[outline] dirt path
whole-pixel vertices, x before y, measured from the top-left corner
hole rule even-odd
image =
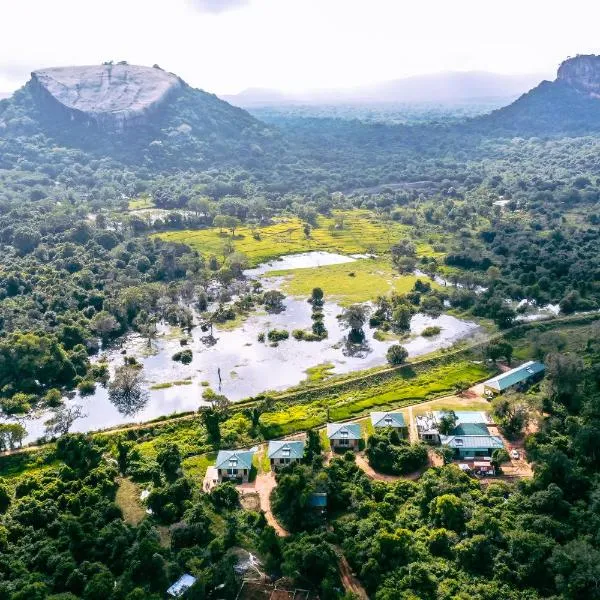
[[[337,546],[334,546],[338,555],[338,564],[341,580],[346,592],[352,593],[362,600],[369,600],[369,598],[366,591],[360,582],[353,573],[348,562],[341,549]]]
[[[271,493],[276,486],[276,481],[273,472],[258,474],[254,482],[240,484],[237,488],[242,495],[252,493],[258,494],[260,502],[260,506],[264,513],[267,521],[275,530],[278,536],[285,537],[290,533],[282,527],[276,519],[271,511],[270,500]]]
[[[412,405],[408,407],[408,411],[409,427],[408,426],[409,441],[412,443],[416,443],[418,440],[418,433],[415,421],[413,417],[413,407]]]

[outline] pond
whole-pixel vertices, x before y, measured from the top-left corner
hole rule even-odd
[[[292,337],[275,345],[258,342],[258,334],[273,329],[309,329],[311,325],[311,306],[305,299],[285,298],[285,310],[277,314],[254,313],[234,330],[222,330],[215,324],[212,343],[207,343],[206,334],[199,326],[193,329],[187,345],[193,352],[193,361],[187,365],[172,361],[171,356],[181,348],[179,335],[168,326],[160,326],[161,335],[153,344],[152,350],[148,352],[147,343],[136,334],[128,335],[119,346],[106,353],[112,371],[123,362],[123,352],[136,358],[143,366],[143,372],[149,393],[147,404],[133,414],[122,414],[110,401],[107,389],[99,385],[92,396],[67,398],[66,403],[81,405],[86,416],[76,421],[70,430],[82,432],[106,428],[133,422],[142,422],[173,413],[196,410],[205,403],[202,399],[203,392],[208,386],[235,401],[270,390],[284,390],[306,380],[306,369],[324,363],[332,363],[332,373],[346,373],[385,364],[387,347],[397,342],[393,340],[379,341],[373,338],[374,330],[365,327],[365,341],[359,347],[346,344],[347,331],[336,318],[343,310],[339,305],[326,301],[324,307],[324,322],[329,334],[327,339],[315,342],[297,341]],[[434,318],[419,314],[412,317],[410,336],[402,342],[412,357],[432,352],[475,334],[479,328],[477,324],[446,315]],[[28,431],[26,442],[33,441],[44,435],[44,422],[50,415],[45,414],[21,421]],[[318,256],[297,258],[287,257],[285,269],[291,264],[306,266],[311,260],[338,260],[335,254],[329,258],[318,252]],[[441,332],[432,338],[419,335],[427,326],[440,326]],[[179,384],[161,389],[152,388],[157,385],[173,383]],[[276,261],[276,268],[280,268],[281,261]]]

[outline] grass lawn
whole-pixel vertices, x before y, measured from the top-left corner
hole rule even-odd
[[[310,237],[305,236],[303,230],[304,223],[297,218],[282,219],[277,223],[256,229],[258,240],[254,236],[254,231],[247,227],[241,227],[235,231],[235,237],[226,231],[221,232],[218,228],[165,232],[157,235],[163,239],[187,244],[202,254],[221,256],[224,245],[228,242],[232,242],[236,250],[245,254],[252,266],[284,255],[317,250],[323,250],[348,254],[363,253],[380,253],[389,251],[390,246],[400,239],[415,236],[410,234],[410,227],[393,221],[384,221],[368,210],[354,210],[352,211],[337,211],[330,217],[318,216],[318,227],[312,229]],[[416,243],[418,255],[436,256],[436,254],[428,243]],[[338,227],[343,219],[342,229]]]
[[[435,366],[422,372],[416,373],[409,367],[399,372],[397,377],[362,388],[358,388],[337,395],[333,393],[322,399],[316,399],[310,403],[293,405],[274,412],[266,413],[261,416],[261,424],[270,437],[282,436],[300,430],[321,426],[326,422],[328,406],[331,421],[349,419],[355,416],[363,415],[371,410],[380,410],[418,404],[437,397],[452,394],[459,382],[476,382],[489,376],[490,372],[485,365],[462,361],[450,364]]]
[[[308,297],[314,287],[321,287],[325,294],[325,300],[333,299],[344,305],[367,302],[374,299],[379,295],[386,295],[392,292],[403,293],[411,291],[418,277],[414,275],[401,275],[396,272],[387,258],[361,259],[352,263],[329,265],[314,268],[274,271],[269,273],[268,277],[285,276],[281,288],[289,295],[300,297]]]
[[[185,475],[195,480],[201,484],[206,473],[208,467],[214,465],[217,455],[216,451],[211,453],[195,456],[188,457],[182,461],[183,470]]]
[[[123,478],[118,480],[118,487],[115,500],[122,512],[124,521],[129,524],[135,526],[139,524],[146,516],[146,511],[140,499],[140,488],[129,479]]]
[[[487,400],[479,398],[463,398],[456,396],[451,396],[438,399],[413,407],[413,416],[424,414],[431,411],[447,411],[451,410],[458,411],[476,411],[489,412],[491,409],[491,404]]]
[[[330,441],[328,437],[327,438],[327,433],[326,429],[323,429],[319,431],[319,435],[321,443],[322,451],[325,452],[329,452],[331,449]]]

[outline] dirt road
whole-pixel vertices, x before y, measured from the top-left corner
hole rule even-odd
[[[366,591],[360,582],[353,573],[348,562],[341,549],[337,545],[335,548],[338,555],[338,564],[341,580],[346,592],[352,593],[362,600],[369,600],[369,598]]]
[[[257,475],[255,481],[247,483],[241,484],[237,487],[241,494],[248,493],[256,493],[259,497],[261,510],[265,513],[266,520],[275,530],[278,536],[285,537],[290,533],[281,526],[274,516],[271,509],[270,500],[271,493],[276,486],[276,481],[273,472],[268,473],[262,473]]]

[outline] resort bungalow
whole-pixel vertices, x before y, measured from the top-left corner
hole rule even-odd
[[[434,417],[433,413],[426,413],[428,414],[416,416],[415,420],[419,439],[429,444],[436,445],[440,443],[440,436],[437,422]]]
[[[454,411],[457,419],[454,429],[450,433],[453,435],[489,435],[487,425],[489,421],[485,413],[478,411]],[[436,411],[415,417],[419,439],[427,443],[434,444],[439,444],[442,437],[439,430],[440,424],[445,413],[444,411]]]
[[[402,413],[396,412],[372,412],[370,415],[372,425],[375,429],[380,428],[391,427],[396,430],[400,438],[408,438],[408,429]]]
[[[546,367],[541,363],[536,361],[529,361],[516,368],[510,370],[484,382],[484,394],[489,397],[495,396],[512,389],[518,390],[524,388],[528,385],[540,380],[543,376]]]
[[[327,426],[327,433],[332,449],[336,450],[343,449],[348,449],[357,450],[359,447],[359,442],[361,438],[361,429],[359,424],[355,423],[329,423]]]
[[[450,448],[454,451],[455,458],[462,459],[467,459],[471,457],[491,457],[494,450],[503,448],[504,446],[501,437],[488,435],[440,435],[440,441],[443,446]]]
[[[252,468],[252,460],[255,452],[253,448],[252,450],[225,450],[219,451],[216,462],[217,473],[219,482],[232,479],[240,480],[243,482],[248,482],[250,472]]]
[[[276,469],[294,463],[299,462],[302,458],[304,454],[304,441],[270,441],[268,447],[268,457],[272,468]]]

